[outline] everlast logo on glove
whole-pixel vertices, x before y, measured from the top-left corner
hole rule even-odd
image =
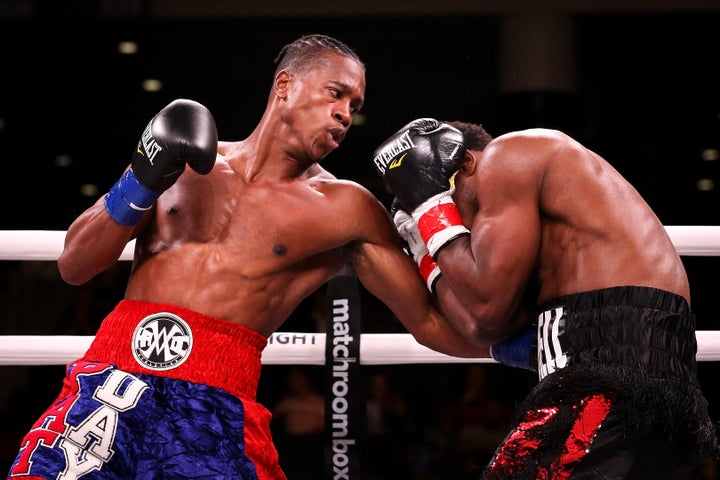
[[[408,245],[428,287],[432,292],[434,280],[439,273],[435,262],[438,252],[457,237],[470,234],[452,198],[455,189],[454,178],[465,158],[466,151],[462,132],[451,125],[431,118],[422,118],[412,121],[389,138],[374,152],[374,166],[383,179],[387,189],[395,195],[394,203],[400,207],[392,217],[399,232]],[[401,209],[406,215],[399,214]],[[416,228],[420,238],[414,232]]]
[[[416,146],[413,142],[408,131],[406,131],[379,151],[379,152],[374,158],[374,164],[381,175],[385,173],[386,169],[399,165],[399,161],[392,161],[396,156]]]
[[[390,137],[373,152],[373,167],[383,179],[388,190],[396,196],[402,209],[414,215],[413,211],[427,200],[440,193],[451,195],[453,189],[452,178],[460,168],[465,156],[466,151],[462,132],[449,124],[430,118],[421,118],[410,122]]]
[[[152,135],[151,127],[151,123],[149,123],[146,128],[142,135],[142,144],[149,162],[152,166],[154,163],[154,159],[158,152],[162,151],[162,147],[155,140]],[[138,147],[138,152],[142,154],[142,152]]]

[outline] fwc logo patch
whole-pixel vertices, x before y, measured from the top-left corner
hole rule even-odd
[[[133,355],[137,362],[148,369],[160,371],[172,369],[178,367],[189,357],[193,342],[192,333],[188,324],[181,318],[176,315],[166,312],[151,315],[141,320],[134,332],[132,340],[132,349]]]

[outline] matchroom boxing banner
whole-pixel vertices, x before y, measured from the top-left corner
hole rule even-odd
[[[328,318],[326,332],[325,428],[326,434],[326,479],[339,480],[361,480],[362,476],[361,453],[366,432],[366,407],[364,397],[364,384],[360,363],[361,315],[360,288],[354,268],[347,266],[327,283],[328,306]]]

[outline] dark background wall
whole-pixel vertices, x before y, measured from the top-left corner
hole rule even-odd
[[[421,116],[474,121],[496,135],[515,129],[541,126],[563,129],[606,158],[634,184],[666,225],[719,225],[720,162],[703,160],[701,151],[720,148],[719,2],[631,1],[612,7],[599,0],[570,2],[366,1],[350,6],[342,2],[122,1],[71,2],[4,0],[0,2],[0,149],[3,166],[1,229],[65,230],[73,219],[111,186],[125,166],[146,121],[174,97],[191,97],[207,105],[216,117],[221,139],[240,140],[251,131],[263,111],[274,69],[273,60],[281,46],[304,33],[328,33],[352,45],[367,63],[366,124],[354,126],[344,144],[323,162],[334,174],[361,182],[385,202],[388,198],[370,165],[370,153],[384,138],[411,119]],[[4,262],[0,264],[0,334],[92,334],[107,310],[121,295],[128,264],[123,264],[82,288],[60,283],[54,262]],[[6,452],[16,450],[17,433],[25,430],[58,389],[62,367],[0,367],[0,424],[9,429],[0,445]],[[716,301],[718,260],[714,257],[686,257],[700,330],[717,330],[720,306]],[[382,306],[367,298],[366,331],[402,331]],[[715,364],[702,363],[699,370],[715,416],[720,417]],[[439,367],[401,367],[399,388],[413,393],[412,381]],[[313,328],[304,306],[282,329]],[[278,394],[271,367],[261,388],[270,403]],[[117,43],[127,39],[138,42],[139,52],[131,57],[118,54]],[[145,93],[140,87],[145,78],[160,78],[163,90]],[[508,383],[517,372],[511,372],[502,386],[511,398],[524,390]],[[718,188],[703,192],[696,188],[699,179],[714,180]],[[96,184],[99,191],[88,196],[80,192],[83,185]],[[68,166],[58,167],[58,156],[72,159]]]

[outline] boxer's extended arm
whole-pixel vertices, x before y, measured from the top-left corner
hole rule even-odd
[[[217,131],[213,117],[205,107],[191,100],[180,99],[172,102],[158,113],[147,125],[132,157],[131,164],[107,194],[77,218],[68,229],[63,250],[58,259],[58,267],[64,280],[72,284],[82,284],[115,263],[129,240],[137,235],[151,220],[146,213],[151,210],[157,199],[163,192],[172,186],[183,172],[186,164],[200,174],[207,174],[213,168],[217,153]]]
[[[445,354],[461,357],[472,357],[489,358],[489,349],[475,345],[454,328],[438,308],[435,300],[428,290],[413,261],[400,247],[398,237],[383,206],[369,194],[364,205],[355,205],[363,214],[363,219],[361,236],[351,250],[351,260],[355,267],[360,280],[367,290],[383,302],[420,344]]]
[[[469,314],[461,301],[456,298],[453,291],[445,288],[442,298],[442,312],[459,331],[474,331],[474,338],[482,338],[482,343],[490,346],[489,354],[492,358],[505,365],[537,371],[537,330],[536,325],[530,325],[516,332],[518,326],[530,323],[527,313],[524,309],[518,309],[513,320],[508,322],[503,329],[482,330],[482,333],[478,333],[479,328],[476,319]],[[442,274],[439,264],[431,259],[422,240],[418,240],[419,234],[412,218],[402,210],[397,210],[394,215],[395,224],[401,236],[409,243],[407,249],[418,265],[419,272],[426,282],[430,290],[434,292],[434,284]],[[399,222],[398,218],[405,219],[403,224]]]

